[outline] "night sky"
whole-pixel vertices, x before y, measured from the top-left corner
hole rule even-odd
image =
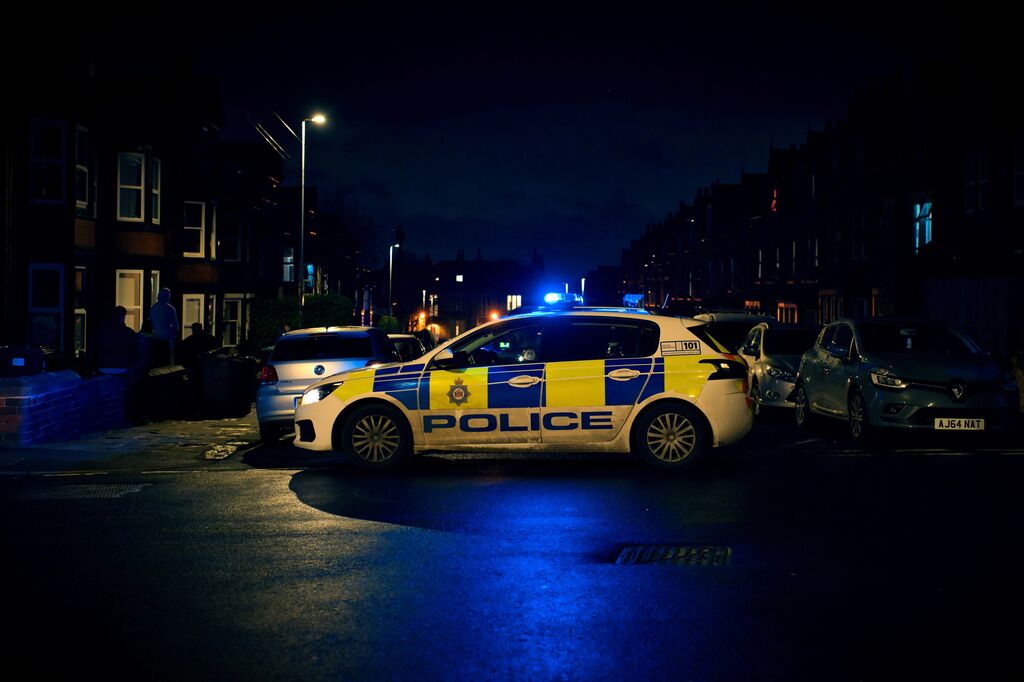
[[[154,27],[146,57],[157,61],[174,52],[189,56],[198,72],[219,76],[226,107],[225,139],[259,139],[249,120],[258,121],[291,150],[297,163],[285,182],[297,184],[298,144],[274,118],[278,113],[296,129],[302,117],[320,109],[331,119],[327,128],[308,128],[307,182],[318,186],[323,197],[354,197],[382,228],[376,248],[386,260],[387,229],[403,224],[408,248],[441,261],[462,248],[468,256],[529,258],[534,248],[544,256],[550,274],[574,281],[590,267],[619,262],[621,248],[709,182],[737,182],[741,170],[764,172],[770,147],[803,142],[808,130],[843,117],[849,96],[874,78],[895,74],[917,60],[955,53],[961,36],[933,5],[926,15],[859,3],[840,15],[826,5],[810,11],[762,3],[755,9],[708,9],[708,3],[570,9],[505,3],[442,9],[366,3],[354,6],[289,5],[270,12],[256,7],[153,10],[142,20]]]

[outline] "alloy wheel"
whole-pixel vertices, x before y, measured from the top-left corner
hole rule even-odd
[[[359,457],[369,462],[385,462],[397,453],[401,441],[399,428],[391,418],[385,415],[372,414],[366,416],[357,423],[352,432],[352,448]]]
[[[693,454],[697,441],[697,433],[694,424],[684,415],[673,412],[668,412],[655,418],[648,428],[646,436],[647,445],[651,453],[657,458],[665,462],[681,462]]]

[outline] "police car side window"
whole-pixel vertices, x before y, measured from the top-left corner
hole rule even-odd
[[[563,321],[550,328],[543,358],[548,362],[643,357],[653,355],[658,348],[659,330],[656,324],[632,321],[579,319]]]
[[[540,351],[542,332],[540,324],[524,325],[495,325],[484,330],[452,348],[453,353],[458,357],[463,353],[467,366],[482,366],[516,364],[537,361]]]

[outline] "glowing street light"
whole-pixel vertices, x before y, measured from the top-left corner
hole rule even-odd
[[[323,125],[326,121],[326,117],[320,113],[316,113],[310,117],[303,119],[301,125],[301,151],[300,174],[300,209],[301,215],[300,222],[299,267],[298,271],[299,281],[298,293],[300,310],[300,319],[304,297],[304,285],[306,277],[306,267],[304,257],[305,217],[305,169],[306,147],[306,123],[311,122],[317,125]]]
[[[400,244],[396,243],[389,246],[389,274],[388,287],[389,313],[393,318],[394,314],[393,307],[392,286],[393,262],[393,251],[395,248],[399,248]]]

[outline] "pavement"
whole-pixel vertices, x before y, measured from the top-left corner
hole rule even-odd
[[[0,475],[71,471],[102,465],[106,468],[168,467],[176,468],[225,459],[238,453],[242,453],[260,444],[256,416],[254,408],[245,417],[235,418],[156,421],[103,432],[96,432],[71,440],[28,445],[6,446],[0,450]]]

